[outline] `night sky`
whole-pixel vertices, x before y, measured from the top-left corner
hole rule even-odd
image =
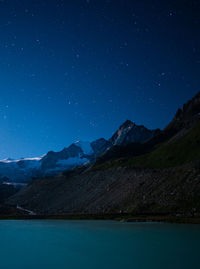
[[[179,106],[199,92],[200,72],[200,1],[120,0],[29,0],[0,0],[0,155],[1,159],[9,157],[15,158],[39,156],[50,150],[58,151],[77,140],[91,141],[101,137],[109,138],[116,129],[127,119],[150,128],[163,128],[171,119]]]

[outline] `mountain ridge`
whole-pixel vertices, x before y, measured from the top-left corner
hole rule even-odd
[[[105,214],[112,213],[143,214],[162,214],[192,216],[200,216],[200,122],[200,116],[194,117],[193,112],[191,118],[192,124],[182,124],[175,128],[173,127],[167,128],[145,143],[131,143],[126,146],[113,146],[113,148],[120,147],[123,153],[120,157],[114,152],[115,159],[111,162],[105,159],[99,166],[97,161],[92,167],[81,167],[52,177],[33,180],[28,186],[13,196],[7,199],[6,203],[10,206],[14,206],[19,205],[42,215],[73,214]],[[130,147],[129,155],[125,154],[122,149],[126,148]],[[138,156],[133,157],[134,148],[138,150]],[[145,151],[148,144],[148,152],[139,152],[143,146]],[[200,106],[196,105],[197,111],[196,115],[200,114]],[[161,167],[152,166],[152,162]],[[186,121],[189,122],[189,116]],[[188,154],[189,158],[185,158]]]
[[[127,119],[108,140],[102,138],[89,142],[77,141],[57,152],[51,151],[41,157],[35,158],[23,158],[18,160],[14,160],[9,158],[0,161],[0,178],[8,177],[10,181],[19,182],[29,182],[32,178],[56,175],[65,170],[69,170],[82,165],[89,163],[92,165],[96,163],[99,164],[119,158],[135,157],[150,152],[158,144],[170,139],[175,139],[181,136],[183,136],[192,128],[199,117],[200,97],[200,91],[190,100],[183,105],[183,107],[178,109],[173,119],[163,130],[157,129],[151,130],[142,125],[137,125],[133,122]]]
[[[139,126],[133,123],[129,119],[123,123],[112,137],[108,140],[102,138],[89,142],[81,141],[77,141],[57,152],[51,151],[41,157],[35,158],[24,158],[17,160],[8,159],[0,161],[0,178],[6,177],[10,178],[10,181],[19,182],[29,182],[32,178],[50,176],[58,174],[66,170],[70,170],[82,165],[89,163],[93,164],[100,155],[104,154],[108,150],[117,144],[118,145],[122,145],[127,144],[132,141],[143,141],[146,139],[150,138],[154,135],[154,131],[152,131],[143,126]],[[128,132],[126,131],[128,126]]]

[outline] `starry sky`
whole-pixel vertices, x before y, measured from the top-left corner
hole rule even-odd
[[[149,128],[164,128],[179,107],[199,91],[200,55],[200,1],[129,0],[0,0],[0,159],[9,157],[14,158],[39,156],[50,150],[58,151],[77,140],[91,141],[101,137],[109,138],[116,129],[128,118],[138,124],[142,124]]]

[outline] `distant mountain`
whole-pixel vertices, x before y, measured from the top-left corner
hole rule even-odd
[[[0,160],[0,179],[4,177],[9,177],[10,181],[17,182],[27,182],[34,178],[39,177],[43,177],[55,175],[66,170],[70,170],[76,167],[89,164],[95,162],[97,158],[117,145],[127,145],[132,142],[143,142],[151,138],[155,133],[154,129],[153,131],[148,129],[143,126],[138,126],[130,121],[127,120],[123,123],[112,137],[108,140],[101,138],[91,142],[77,141],[66,148],[58,152],[50,151],[42,157],[36,158],[25,158],[17,160],[10,159]]]
[[[72,144],[68,147],[58,152],[51,151],[41,157],[37,158],[24,158],[16,160],[10,158],[2,160],[0,160],[0,180],[6,177],[12,182],[21,182],[21,183],[30,181],[32,178],[50,176],[58,174],[65,170],[70,170],[78,166],[86,165],[90,162],[94,162],[98,156],[102,154],[111,146],[110,142],[102,138],[91,142],[78,141]]]
[[[85,142],[77,141],[78,142],[74,143],[67,148],[64,148],[63,150],[59,152],[55,152],[51,151],[46,154],[41,160],[41,171],[43,175],[48,175],[57,174],[62,171],[72,169],[77,166],[79,166],[87,163],[90,161],[90,157],[93,153],[92,147],[91,146],[89,142]]]
[[[89,143],[91,142],[78,141],[70,145],[68,148],[64,148],[63,150],[59,152],[55,152],[51,151],[49,152],[40,160],[41,164],[41,172],[43,176],[57,174],[65,170],[71,170],[76,167],[89,164],[90,162],[93,163],[96,159],[99,156],[104,153],[107,149],[111,147],[111,143],[103,138],[102,138]]]
[[[193,127],[200,116],[200,92],[194,98],[183,105],[183,108],[178,110],[174,118],[168,126],[162,131],[158,129],[154,130],[150,130],[142,125],[138,125],[127,119],[112,136],[111,138],[107,140],[103,138],[98,139],[92,142],[88,142],[78,141],[58,152],[51,151],[39,158],[26,158],[17,160],[7,159],[0,161],[0,179],[6,177],[15,182],[28,182],[33,178],[50,176],[58,174],[66,170],[70,170],[83,165],[94,164],[97,159],[97,164],[105,163],[114,159],[135,157],[152,151],[158,144],[170,139],[173,139],[184,135]]]
[[[112,143],[109,141],[103,138],[99,138],[101,139],[98,139],[92,142],[91,145],[92,148],[94,152],[94,156],[97,157],[101,155],[106,151],[112,146]]]
[[[150,130],[145,127],[142,125],[137,125],[129,120],[126,120],[119,128],[110,139],[109,141],[113,144],[112,145],[124,146],[130,143],[143,143],[146,141],[147,141],[153,137],[156,131],[157,130]]]
[[[26,182],[31,179],[29,178],[41,176],[40,170],[41,164],[40,160],[43,158],[41,157],[37,158],[25,158],[16,160],[10,159],[5,159],[0,161],[0,179],[6,177],[11,181],[22,182]]]
[[[171,216],[200,216],[200,111],[199,100],[200,94],[198,94],[193,99],[185,104],[182,109],[178,110],[175,117],[169,125],[162,131],[156,131],[154,136],[147,140],[144,138],[139,142],[133,142],[126,145],[126,141],[134,141],[126,138],[130,130],[138,129],[132,122],[126,121],[112,137],[108,142],[103,140],[94,143],[92,149],[97,149],[101,151],[101,145],[107,151],[102,155],[112,154],[112,159],[104,159],[99,165],[98,161],[94,166],[88,168],[80,167],[69,172],[65,172],[56,176],[34,180],[25,188],[7,200],[7,204],[14,206],[18,205],[35,212],[39,214],[49,215],[66,214],[112,214],[117,213],[140,214],[167,214]],[[80,147],[74,154],[83,154],[78,156],[85,158],[87,156]],[[145,127],[143,132],[147,133]],[[143,129],[139,128],[139,132]]]
[[[166,127],[163,131],[157,130],[152,138],[143,143],[133,143],[123,146],[117,146],[113,147],[97,159],[96,166],[108,167],[117,166],[122,162],[124,166],[128,165],[132,167],[149,168],[162,168],[175,166],[198,160],[200,159],[200,91],[196,96],[183,105],[183,107],[178,109],[173,119]]]
[[[27,158],[16,160],[10,159],[0,160],[0,179],[6,177],[11,181],[16,182],[29,182],[32,178],[41,177],[57,174],[65,170],[73,169],[75,167],[83,165],[90,161],[94,152],[89,142],[85,142],[77,141],[71,145],[67,148],[65,148],[59,152],[50,151],[45,155],[41,157],[37,158]]]
[[[162,131],[159,129],[151,130],[142,125],[137,125],[129,120],[126,120],[119,128],[109,140],[111,146],[102,154],[97,158],[97,164],[104,162],[114,159],[124,157],[136,156],[147,152],[152,149],[152,147],[159,141],[157,140],[163,139],[162,135]]]

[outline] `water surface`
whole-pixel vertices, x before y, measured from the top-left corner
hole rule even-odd
[[[0,269],[60,269],[64,268],[69,269],[123,269],[127,268],[140,269],[199,269],[200,237],[200,225],[171,224],[155,223],[124,223],[112,221],[89,221],[29,220],[9,221],[5,220],[0,222]]]

